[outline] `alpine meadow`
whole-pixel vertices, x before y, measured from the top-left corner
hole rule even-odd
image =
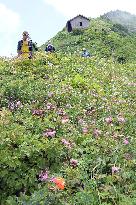
[[[65,28],[54,36],[51,40],[56,49],[55,53],[48,53],[44,51],[46,43],[39,48],[33,59],[0,58],[0,119],[1,141],[0,157],[1,165],[0,175],[1,187],[0,201],[2,205],[136,205],[136,179],[135,175],[136,167],[136,142],[135,138],[136,118],[135,107],[136,97],[136,84],[135,80],[136,72],[136,34],[131,23],[131,29],[126,26],[113,21],[105,15],[95,19],[90,19],[90,26],[86,29],[75,29],[71,32],[67,32]],[[92,56],[87,58],[81,57],[82,48],[86,48]]]

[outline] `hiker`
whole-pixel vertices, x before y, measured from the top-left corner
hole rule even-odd
[[[90,53],[84,48],[81,50],[83,51],[81,55],[83,57],[90,57]]]
[[[33,52],[38,50],[37,45],[34,43],[32,41],[29,36],[29,33],[26,31],[24,31],[22,35],[23,35],[22,41],[21,39],[18,43],[17,49],[18,57],[27,58],[31,59],[33,55]]]
[[[55,48],[54,47],[51,43],[52,42],[49,42],[45,49],[46,52],[52,52],[50,53],[55,52]]]

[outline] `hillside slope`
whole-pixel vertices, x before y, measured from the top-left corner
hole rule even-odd
[[[101,59],[95,56],[91,58],[85,59],[75,55],[62,54],[58,53],[52,54],[38,53],[34,60],[4,59],[0,58],[0,115],[1,145],[0,154],[1,168],[0,173],[1,187],[0,200],[3,205],[41,204],[48,205],[96,205],[100,204],[105,205],[134,205],[136,201],[135,192],[135,128],[136,126],[134,117],[135,113],[134,105],[135,101],[135,88],[134,77],[135,63],[127,63],[123,65],[105,59]],[[59,180],[58,184],[54,180]]]
[[[134,61],[136,58],[136,39],[135,35],[129,35],[127,31],[122,27],[120,26],[116,27],[110,22],[106,22],[106,21],[99,18],[97,19],[91,19],[90,22],[90,26],[88,29],[82,30],[74,30],[73,32],[69,33],[64,29],[61,31],[53,38],[51,40],[55,47],[57,52],[68,53],[77,53],[78,57],[81,53],[83,48],[84,48],[88,49],[93,56],[98,56],[101,58],[111,58],[111,57],[118,61],[122,58],[126,61]],[[46,44],[45,44],[40,47],[44,50]]]

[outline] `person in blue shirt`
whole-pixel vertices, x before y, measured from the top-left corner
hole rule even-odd
[[[81,55],[83,57],[90,57],[90,53],[84,48],[81,50],[83,51]]]

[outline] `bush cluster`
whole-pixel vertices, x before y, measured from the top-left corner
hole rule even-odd
[[[1,148],[0,154],[1,168],[0,172],[1,190],[1,204],[6,205],[16,204],[53,205],[116,205],[134,205],[136,196],[135,191],[135,130],[134,112],[135,92],[134,74],[135,64],[132,63],[123,65],[107,60],[94,57],[86,59],[75,56],[60,54],[50,54],[38,53],[34,60],[0,59],[0,73],[1,77],[0,96],[0,112]],[[62,184],[57,184],[56,179],[60,179]]]

